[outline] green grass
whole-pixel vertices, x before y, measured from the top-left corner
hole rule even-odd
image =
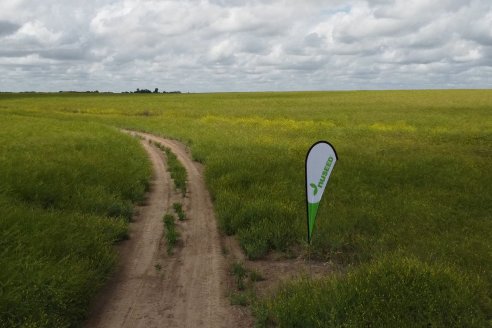
[[[126,225],[132,214],[132,203],[142,198],[150,173],[150,167],[145,154],[134,139],[119,132],[115,129],[100,125],[12,115],[1,115],[0,124],[0,277],[0,327],[74,327],[85,317],[89,302],[111,273],[116,258],[113,243],[126,237]]]
[[[150,174],[145,154],[131,137],[122,135],[117,130],[96,124],[85,124],[44,119],[36,119],[17,116],[2,116],[0,130],[0,178],[1,182],[0,193],[7,197],[46,209],[75,210],[87,213],[130,219],[133,211],[132,203],[141,200],[147,185]]]
[[[168,169],[175,184],[176,189],[181,191],[182,194],[185,195],[187,190],[186,186],[186,182],[187,174],[186,170],[179,160],[178,160],[176,156],[169,148],[165,148],[165,153],[166,153]]]
[[[167,243],[167,251],[168,255],[172,255],[173,251],[174,248],[179,238],[179,233],[176,228],[175,220],[174,215],[170,214],[166,214],[163,218],[165,229],[165,235]]]
[[[185,168],[177,158],[175,154],[168,148],[156,142],[156,146],[162,150],[166,154],[167,164],[167,169],[170,173],[175,185],[176,190],[180,190],[183,196],[186,194],[186,185],[187,173]]]
[[[244,290],[246,286],[245,285],[245,278],[246,280],[248,274],[247,270],[241,262],[234,262],[232,266],[231,272],[235,279],[237,289],[240,290]]]
[[[486,327],[490,324],[483,310],[489,304],[483,288],[475,280],[440,265],[428,265],[414,259],[398,258],[387,258],[362,267],[342,277],[334,277],[315,280],[305,278],[285,284],[276,295],[256,305],[255,309],[258,319],[258,326],[274,325],[281,327],[458,327]]]
[[[181,203],[176,202],[172,204],[172,206],[174,210],[177,215],[179,220],[181,221],[185,220],[186,216]]]
[[[250,300],[249,297],[246,293],[240,292],[232,292],[229,297],[231,305],[235,305],[246,306],[250,304]]]
[[[259,272],[255,270],[250,270],[249,275],[249,277],[252,282],[257,282],[266,280],[265,279],[265,277]]]
[[[257,271],[251,270],[245,267],[243,262],[237,261],[231,264],[230,274],[234,277],[235,283],[235,289],[229,295],[230,301],[232,305],[236,305],[245,306],[255,303],[257,299],[253,284],[264,279]]]
[[[82,95],[78,94],[20,95],[0,95],[0,116],[49,117],[68,122],[96,122],[108,125],[145,131],[180,140],[189,146],[195,159],[205,164],[205,175],[222,231],[238,238],[249,258],[260,258],[272,250],[291,253],[303,248],[306,232],[304,193],[304,164],[305,154],[310,145],[320,139],[328,140],[335,146],[340,158],[335,168],[321,205],[313,240],[312,255],[315,259],[335,261],[352,267],[355,275],[359,267],[389,257],[414,259],[423,265],[437,266],[470,278],[487,297],[492,297],[492,194],[490,190],[492,175],[490,168],[492,129],[490,117],[492,109],[492,90],[428,91],[266,93],[173,95]],[[481,312],[491,317],[492,307],[486,304]],[[437,276],[431,275],[429,279],[439,284]],[[449,284],[459,284],[455,279]]]

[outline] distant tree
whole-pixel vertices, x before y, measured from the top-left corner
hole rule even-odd
[[[158,88],[155,88],[154,93],[159,93]]]
[[[137,88],[137,90],[133,93],[152,93],[152,91],[148,89],[141,89]]]

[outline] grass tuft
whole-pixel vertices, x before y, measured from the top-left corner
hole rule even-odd
[[[252,282],[257,282],[264,281],[265,279],[265,278],[262,274],[255,270],[250,270],[249,277]]]
[[[231,305],[235,305],[246,306],[250,304],[251,302],[251,298],[249,294],[244,292],[232,292],[229,297]]]
[[[175,185],[176,190],[180,190],[183,196],[186,194],[187,188],[186,179],[187,181],[187,174],[186,170],[179,160],[177,159],[176,155],[172,152],[170,148],[164,146],[157,142],[153,143],[166,154],[167,162],[167,169],[170,173]]]
[[[167,243],[167,251],[168,255],[172,255],[173,251],[174,248],[179,238],[179,234],[177,230],[176,229],[175,219],[173,215],[171,214],[166,214],[163,218],[164,223],[165,227],[166,233],[165,232]]]
[[[182,204],[180,203],[175,202],[172,206],[174,210],[177,215],[179,220],[181,221],[185,220],[186,216],[183,210]]]

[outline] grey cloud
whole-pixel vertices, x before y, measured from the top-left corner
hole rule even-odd
[[[35,53],[32,51],[24,50],[12,49],[0,49],[0,57],[23,57]]]
[[[85,50],[79,48],[65,49],[53,49],[43,50],[39,52],[40,56],[46,58],[62,61],[85,60],[90,60],[92,56]]]
[[[90,58],[89,54],[83,50],[79,49],[50,49],[46,50],[42,49],[40,50],[0,50],[0,57],[18,57],[16,58],[24,57],[32,55],[37,55],[42,58],[51,59],[62,61],[81,60]]]
[[[17,31],[21,26],[18,24],[13,23],[8,21],[0,21],[0,37],[11,34]]]
[[[309,47],[320,47],[321,44],[325,41],[325,37],[318,35],[320,34],[314,33],[310,33],[304,37],[304,44]]]

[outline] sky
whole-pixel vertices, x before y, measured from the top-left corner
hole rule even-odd
[[[198,92],[392,89],[492,88],[492,0],[486,0],[323,0],[273,0],[269,1],[217,0],[169,0],[165,1],[143,0],[0,0],[0,91],[47,91],[70,90],[129,91],[146,88],[170,91]]]

